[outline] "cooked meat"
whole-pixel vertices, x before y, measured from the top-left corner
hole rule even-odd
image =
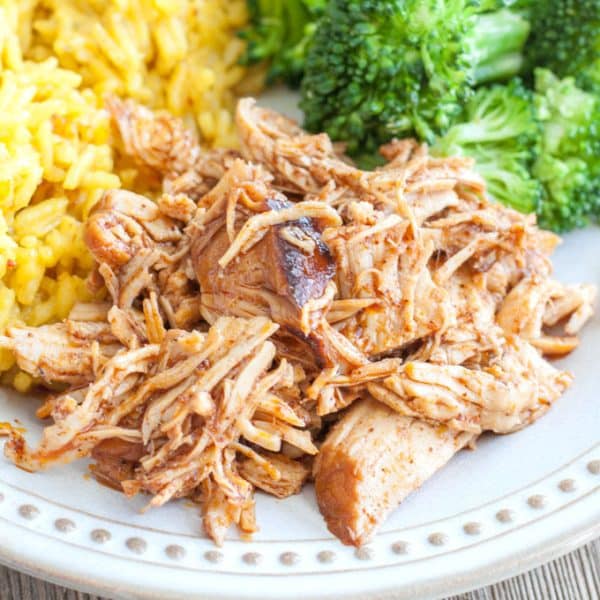
[[[235,151],[219,149],[208,151],[202,150],[192,132],[185,127],[182,121],[165,111],[153,112],[131,100],[121,100],[112,96],[107,102],[107,106],[121,138],[124,154],[135,160],[137,164],[147,167],[156,172],[161,177],[164,191],[172,195],[185,194],[193,199],[198,199],[216,183],[224,173],[228,165],[237,155]]]
[[[76,324],[68,322],[36,327],[10,327],[4,336],[0,336],[0,347],[12,349],[20,369],[47,383],[67,383],[74,386],[84,385],[94,380],[96,369],[105,359],[113,355],[119,347],[117,341],[103,323],[90,323]]]
[[[573,349],[573,341],[561,344],[544,335],[544,327],[556,326],[560,321],[565,321],[564,332],[571,336],[575,335],[593,314],[592,306],[596,295],[596,289],[590,285],[565,286],[548,278],[532,275],[521,280],[505,297],[499,309],[496,319],[507,333],[516,334],[520,337],[530,341],[543,352],[551,354],[563,354]]]
[[[303,463],[280,454],[262,452],[260,456],[264,456],[264,463],[252,457],[242,460],[239,467],[240,473],[243,477],[257,487],[280,499],[299,493],[310,474],[310,469]],[[272,472],[274,467],[279,472],[276,477]]]
[[[74,305],[69,314],[69,320],[76,322],[105,322],[109,311],[112,306],[112,302],[93,302],[87,303],[79,302]]]
[[[174,327],[188,327],[197,323],[200,317],[198,291],[189,255],[189,242],[183,232],[183,224],[162,212],[161,206],[137,194],[121,190],[111,190],[105,194],[86,222],[85,241],[99,264],[98,270],[103,279],[115,305],[122,309],[128,309],[141,299],[155,292],[159,297],[166,320]]]
[[[90,384],[79,402],[65,394],[53,407],[54,424],[46,428],[39,449],[30,450],[19,433],[14,433],[5,448],[6,455],[27,470],[38,470],[56,462],[64,462],[92,454],[97,461],[95,472],[103,481],[121,485],[127,494],[144,491],[154,495],[149,505],[158,506],[174,497],[190,495],[208,478],[224,495],[230,505],[240,510],[252,504],[252,485],[238,473],[235,462],[238,452],[266,468],[268,461],[243,443],[241,439],[276,453],[284,441],[310,454],[316,453],[308,432],[297,428],[307,424],[285,401],[287,390],[294,387],[293,367],[284,361],[269,371],[276,349],[268,339],[278,327],[263,317],[248,319],[221,318],[206,334],[171,330],[160,344],[147,344],[132,350],[123,349],[107,362],[96,381]],[[291,488],[303,480],[296,469],[284,460],[286,473],[281,473],[275,464],[268,466],[267,473],[276,480],[286,478],[278,489]],[[205,504],[207,529],[211,530],[210,502]]]
[[[571,336],[547,336],[546,335],[530,340],[530,343],[544,355],[558,357],[568,354],[578,346],[579,342],[578,338]]]
[[[337,328],[362,351],[371,357],[400,348],[441,329],[448,318],[447,293],[432,280],[427,267],[436,245],[427,232],[416,238],[408,220],[396,215],[383,216],[375,211],[363,210],[363,219],[355,224],[326,230],[324,238],[334,255],[337,267],[336,281],[340,298],[347,300],[366,299],[374,302],[338,324]]]
[[[276,186],[285,191],[303,194],[318,194],[332,184],[343,195],[347,189],[351,191],[348,200],[368,200],[379,208],[385,208],[387,215],[391,212],[404,213],[406,204],[427,204],[426,194],[447,192],[459,187],[479,193],[485,191],[485,183],[472,169],[472,160],[463,158],[437,159],[428,156],[425,147],[414,153],[410,160],[399,162],[393,161],[385,168],[371,172],[358,169],[345,157],[340,154],[325,134],[310,135],[298,127],[296,123],[270,110],[258,107],[252,98],[239,100],[236,116],[236,121],[241,140],[241,151],[244,158],[263,164],[274,176]],[[451,205],[455,200],[447,198],[439,204],[441,210],[445,204]],[[424,214],[432,211],[425,209]]]
[[[503,354],[494,360],[483,370],[471,369],[458,365],[439,365],[421,362],[407,362],[393,375],[378,383],[369,384],[368,389],[376,398],[402,414],[448,424],[451,428],[478,433],[489,430],[499,433],[508,433],[519,429],[531,423],[547,410],[562,394],[572,381],[571,375],[557,370],[544,360],[536,350],[524,341],[514,338],[508,342]]]
[[[144,453],[143,445],[139,442],[134,442],[128,441],[118,438],[110,438],[100,442],[91,452],[91,457],[95,460],[95,464],[90,467],[95,477],[99,482],[119,491],[123,491],[121,485],[123,481],[132,480],[135,476],[135,470],[138,462]]]
[[[484,431],[507,434],[530,424],[546,412],[572,382],[572,376],[549,363],[543,356],[563,356],[578,345],[577,333],[593,313],[595,286],[561,284],[553,279],[550,256],[560,239],[536,227],[535,219],[489,201],[484,182],[466,157],[434,158],[416,140],[394,140],[380,149],[387,163],[373,172],[357,168],[325,134],[310,135],[287,118],[257,106],[253,99],[240,100],[236,116],[241,151],[204,151],[179,119],[112,98],[108,105],[123,145],[120,161],[131,161],[162,195],[155,201],[120,189],[107,192],[87,222],[85,240],[98,264],[87,282],[92,291],[108,290],[108,301],[77,305],[64,323],[38,328],[11,328],[0,344],[14,350],[19,367],[47,382],[64,384],[38,410],[39,417],[53,419],[37,449],[30,449],[19,431],[8,429],[7,457],[29,471],[91,455],[96,478],[128,494],[149,493],[151,507],[184,496],[202,505],[205,532],[219,544],[234,523],[244,533],[255,532],[254,488],[282,498],[299,492],[314,465],[317,498],[330,530],[345,543],[359,545],[368,540],[389,512],[464,446]]]
[[[593,307],[597,294],[597,290],[595,286],[591,285],[560,285],[554,286],[554,290],[546,307],[544,314],[543,321],[544,325],[551,327],[563,320],[567,320],[564,327],[565,334],[572,336],[578,333],[585,324],[593,315]]]
[[[125,266],[144,250],[168,250],[182,238],[182,234],[177,223],[161,213],[159,207],[153,202],[140,195],[122,190],[112,190],[107,192],[95,208],[86,224],[85,239],[87,245],[99,264],[107,264],[112,270]]]
[[[340,223],[336,212],[321,203],[307,202],[294,204],[270,187],[268,181],[259,179],[261,173],[247,163],[237,161],[219,184],[200,204],[204,210],[188,228],[192,242],[191,254],[201,291],[201,312],[206,321],[213,322],[220,315],[250,316],[265,315],[284,327],[286,332],[312,344],[313,351],[319,347],[315,326],[332,300],[333,290],[330,282],[334,274],[334,265],[328,248],[323,241],[318,226],[319,220],[329,224]],[[222,186],[226,194],[219,193]]]
[[[356,402],[334,427],[321,447],[315,466],[315,488],[319,507],[330,531],[345,544],[359,546],[366,543],[392,510],[396,508],[409,494],[418,488],[453,456],[461,448],[474,439],[473,434],[457,431],[404,416],[371,399],[367,398]]]
[[[328,136],[322,134],[309,136],[293,121],[273,111],[258,107],[253,99],[247,98],[239,101],[236,116],[236,122],[241,140],[242,154],[245,159],[265,165],[274,176],[276,184],[282,189],[296,193],[318,192],[330,178],[326,173],[317,172],[313,163],[336,158],[334,147]]]

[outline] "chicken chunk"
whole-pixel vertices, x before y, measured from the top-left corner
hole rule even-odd
[[[484,369],[470,369],[460,365],[439,365],[421,362],[407,362],[397,372],[380,383],[368,384],[368,389],[376,398],[402,414],[435,422],[440,422],[457,429],[477,433],[488,430],[498,433],[511,433],[537,420],[562,395],[572,382],[572,374],[558,370],[543,359],[535,348],[521,340],[514,339],[505,346],[502,354],[495,359]]]
[[[356,402],[335,426],[322,446],[315,465],[315,486],[318,504],[330,531],[345,544],[359,546],[365,544],[387,517],[409,494],[417,489],[451,458],[460,449],[474,439],[474,435],[467,432],[459,432],[401,415],[372,399],[366,398]]]
[[[275,468],[278,472],[278,476],[274,477],[265,466],[255,460],[247,459],[240,462],[240,474],[258,488],[281,499],[294,495],[299,493],[310,474],[310,469],[303,463],[289,458],[282,454],[266,453],[261,453],[268,459],[268,463],[271,468]]]
[[[196,200],[210,190],[225,172],[229,165],[238,155],[237,151],[225,149],[208,150],[201,148],[198,141],[192,131],[186,128],[182,120],[175,117],[164,111],[153,112],[129,99],[121,100],[112,96],[107,102],[107,106],[121,139],[124,154],[159,177],[164,192],[175,195],[184,194]]]
[[[408,220],[396,215],[384,216],[374,211],[371,215],[373,223],[356,224],[325,230],[324,237],[331,249],[337,265],[336,279],[341,300],[372,299],[373,303],[336,325],[339,331],[354,342],[361,351],[370,356],[375,356],[398,349],[444,328],[451,309],[446,291],[433,281],[427,266],[435,248],[434,240],[425,233],[422,238],[415,239]]]
[[[338,222],[333,212],[321,209],[313,210],[313,205],[307,202],[293,204],[282,195],[269,187],[269,181],[256,181],[254,168],[239,161],[200,207],[207,209],[190,227],[192,260],[201,291],[201,311],[207,322],[213,322],[220,315],[250,316],[259,315],[268,316],[317,351],[322,345],[314,333],[318,322],[333,297],[332,280],[335,268],[328,247],[322,240],[318,225],[320,219]],[[227,190],[226,198],[220,197],[218,188],[222,184]],[[233,206],[235,212],[230,212],[229,206]]]

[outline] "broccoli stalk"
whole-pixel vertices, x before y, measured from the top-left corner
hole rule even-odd
[[[518,13],[503,9],[496,12],[479,14],[476,19],[476,25],[473,30],[471,55],[473,60],[474,76],[474,85],[508,79],[519,73],[523,66],[523,60],[522,50],[529,34],[530,28],[529,22]]]
[[[428,141],[447,130],[478,83],[507,79],[519,71],[522,65],[521,51],[529,33],[529,24],[521,15],[506,8],[482,14],[478,5],[470,0],[330,0],[321,18],[307,55],[301,105],[306,116],[306,126],[312,131],[326,131],[335,139],[343,139],[349,142],[349,151],[355,154],[373,151],[378,145],[394,136],[416,135]]]
[[[268,82],[282,80],[292,86],[298,86],[303,75],[305,57],[307,46],[315,31],[317,19],[328,0],[247,0],[250,14],[250,24],[248,28],[239,32],[239,36],[247,41],[247,49],[241,60],[241,64],[250,65],[266,61],[270,63],[267,75]]]
[[[432,154],[443,156],[461,155],[476,159],[475,168],[486,180],[489,193],[497,200],[522,212],[533,212],[538,209],[542,195],[542,186],[530,173],[536,158],[540,133],[539,125],[536,117],[532,92],[524,88],[520,80],[515,79],[507,85],[498,85],[479,89],[466,105],[460,121],[449,129],[445,136],[438,139],[432,148]]]

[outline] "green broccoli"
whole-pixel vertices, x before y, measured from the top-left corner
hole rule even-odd
[[[320,20],[306,58],[301,105],[305,115],[307,128],[314,131],[326,131],[335,139],[348,140],[350,153],[372,152],[379,144],[395,136],[415,135],[429,141],[447,130],[478,83],[506,79],[516,74],[524,64],[521,52],[529,32],[529,24],[521,15],[506,8],[481,14],[482,6],[471,0],[330,0]]]
[[[583,226],[600,217],[600,99],[576,87],[574,78],[559,79],[548,70],[538,69],[535,73],[535,91],[528,91],[517,78],[508,84],[480,88],[468,102],[462,114],[444,136],[439,138],[432,148],[432,153],[443,156],[458,155],[472,156],[476,161],[475,168],[486,180],[491,195],[500,202],[524,212],[537,212],[540,226],[560,232]]]
[[[540,136],[540,128],[536,115],[532,92],[526,89],[518,78],[505,85],[496,85],[479,89],[466,104],[458,123],[452,126],[445,135],[437,140],[431,150],[434,155],[449,156],[455,155],[470,156],[476,160],[475,168],[485,178],[490,194],[500,202],[523,212],[533,212],[538,209],[542,196],[542,186],[530,172],[536,159]]]
[[[549,69],[559,77],[573,76],[577,78],[578,85],[588,88],[600,89],[600,0],[526,0],[529,19],[531,23],[531,34],[524,51],[527,67],[531,74],[536,67],[543,67]]]
[[[294,87],[298,86],[303,75],[306,50],[316,28],[316,21],[326,5],[327,0],[248,0],[248,7],[250,14],[250,26],[238,34],[247,41],[247,49],[241,60],[242,64],[249,65],[266,61],[270,63],[267,78],[270,83],[281,80]]]
[[[540,153],[532,168],[533,173],[544,185],[544,195],[538,212],[541,226],[558,231],[564,231],[583,226],[600,217],[600,98],[577,87],[573,78],[559,79],[548,70],[540,69],[535,71],[536,107],[537,115],[543,129]]]

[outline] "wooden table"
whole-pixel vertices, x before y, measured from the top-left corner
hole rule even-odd
[[[527,573],[485,588],[454,597],[450,600],[600,600],[600,539],[563,557]],[[97,597],[65,589],[0,566],[0,600],[101,600]]]

